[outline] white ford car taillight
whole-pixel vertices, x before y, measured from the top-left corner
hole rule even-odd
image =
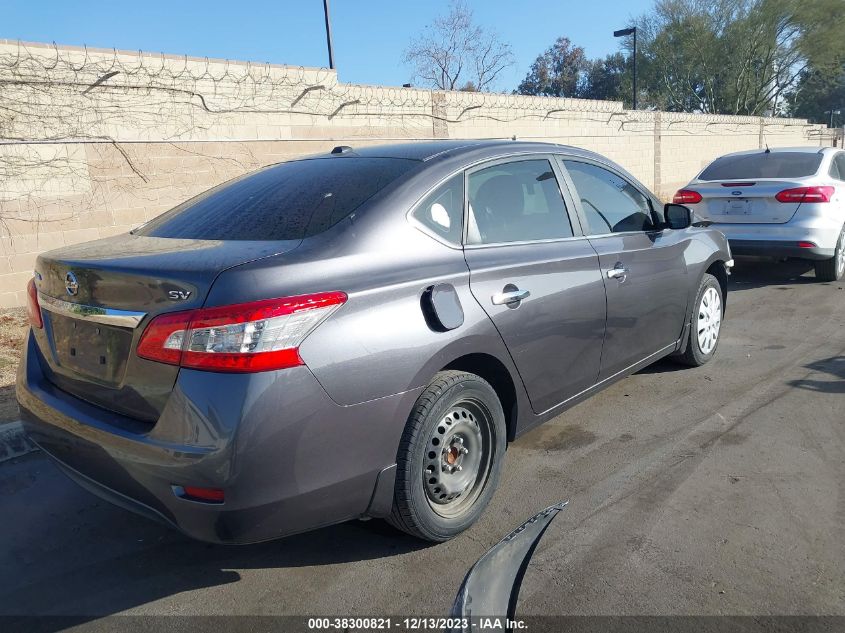
[[[299,355],[299,346],[310,333],[344,303],[348,297],[342,292],[327,292],[316,294],[257,301],[249,303],[164,314],[153,319],[144,331],[137,348],[137,353],[141,358],[184,367],[224,372],[257,372],[293,367],[304,363]]]

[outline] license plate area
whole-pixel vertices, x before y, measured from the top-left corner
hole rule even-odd
[[[125,372],[127,358],[132,338],[132,333],[122,328],[85,321],[57,314],[50,314],[50,320],[55,356],[59,366],[74,373],[106,383],[113,384],[119,383]]]
[[[751,206],[748,200],[740,199],[731,199],[726,202],[725,211],[725,215],[751,215]]]

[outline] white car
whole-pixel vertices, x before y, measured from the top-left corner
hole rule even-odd
[[[675,194],[673,202],[689,206],[695,213],[697,219],[709,221],[727,237],[734,255],[800,258],[813,261],[817,278],[823,281],[837,281],[845,277],[845,151],[834,147],[794,147],[747,151],[725,155],[711,162],[696,178]]]

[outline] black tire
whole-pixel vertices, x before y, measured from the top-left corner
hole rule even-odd
[[[472,525],[484,511],[497,486],[506,447],[506,424],[501,404],[495,391],[485,380],[471,373],[449,370],[438,373],[417,400],[409,418],[399,446],[393,508],[387,521],[396,528],[427,541],[442,542],[452,538]],[[439,481],[472,476],[471,466],[478,460],[477,474],[472,485],[462,492],[450,490],[449,500],[444,501],[438,498],[445,491],[436,487]],[[472,449],[454,456],[456,446],[463,450],[465,440]],[[475,435],[473,425],[479,429],[480,435]],[[463,462],[467,465],[466,472],[460,467]],[[466,439],[460,434],[466,430]],[[486,435],[483,426],[489,427]],[[447,461],[453,459],[467,462]]]
[[[842,280],[845,275],[845,227],[844,225],[838,239],[836,249],[833,257],[827,260],[817,261],[814,262],[815,273],[818,280],[826,282],[833,282]]]
[[[674,357],[679,363],[692,367],[698,367],[710,361],[716,353],[721,334],[721,320],[714,346],[706,352],[702,349],[699,339],[698,326],[699,314],[702,308],[702,300],[704,296],[710,289],[714,289],[718,296],[721,315],[724,316],[724,298],[721,287],[717,279],[712,275],[705,273],[702,277],[690,317],[690,326],[685,351],[681,354]]]

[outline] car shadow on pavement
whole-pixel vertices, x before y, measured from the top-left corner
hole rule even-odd
[[[815,373],[827,373],[834,379],[824,380],[805,378],[789,381],[789,385],[794,387],[816,392],[840,394],[845,393],[845,356],[840,355],[827,358],[810,363],[804,366]]]
[[[815,276],[813,265],[811,262],[800,260],[788,260],[783,262],[769,260],[737,258],[729,280],[729,293],[756,288],[776,286],[784,290],[788,290],[795,286],[811,284],[821,284],[827,282],[819,282]],[[832,286],[837,282],[831,282]]]
[[[690,367],[682,364],[668,357],[664,357],[650,365],[643,368],[635,373],[641,375],[670,373],[680,371],[688,371]]]
[[[19,518],[0,526],[0,539],[4,543],[0,559],[0,616],[20,618],[23,626],[31,616],[74,616],[79,623],[96,619],[198,589],[220,587],[240,582],[245,569],[260,575],[265,569],[286,569],[286,587],[266,588],[282,594],[278,608],[285,612],[285,592],[298,585],[297,578],[314,577],[313,567],[326,567],[320,574],[329,583],[335,574],[334,565],[351,562],[378,565],[378,559],[401,555],[431,546],[396,530],[381,520],[354,521],[255,545],[213,545],[192,540],[167,527],[115,507],[74,486],[40,453],[4,464],[0,476],[0,504],[12,512],[2,516]],[[59,630],[67,624],[61,617],[53,623],[40,621],[38,630]],[[48,490],[48,494],[33,506],[32,497]],[[307,575],[299,575],[297,568],[312,568]]]

